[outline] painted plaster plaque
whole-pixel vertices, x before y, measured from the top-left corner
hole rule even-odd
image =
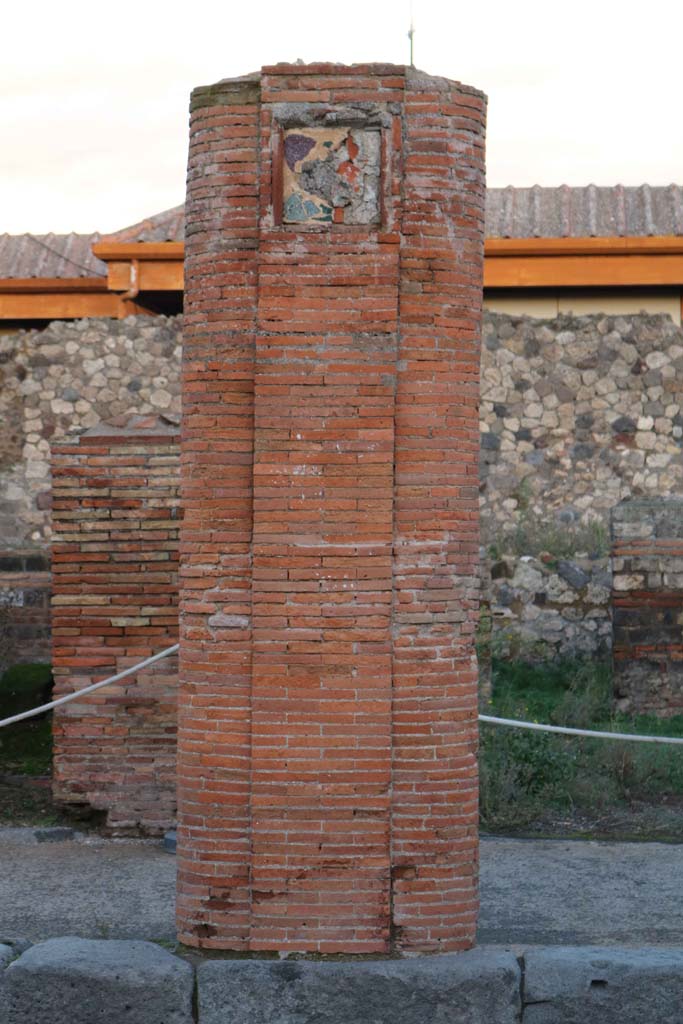
[[[284,135],[283,200],[283,222],[294,224],[335,223],[342,224],[374,224],[380,221],[379,189],[380,173],[380,134],[378,130],[344,127],[303,127],[286,130]]]

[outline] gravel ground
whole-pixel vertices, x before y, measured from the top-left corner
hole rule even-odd
[[[481,908],[478,937],[481,944],[556,944],[683,945],[683,845],[554,840],[530,840],[487,838],[481,842]]]
[[[683,898],[680,881],[683,876],[683,845],[483,838],[481,845],[481,890],[480,943],[501,945],[572,944],[683,945]],[[0,939],[22,936],[34,941],[61,935],[108,938],[174,939],[175,858],[163,850],[159,841],[109,840],[94,836],[76,836],[75,840],[38,842],[33,829],[0,829]]]

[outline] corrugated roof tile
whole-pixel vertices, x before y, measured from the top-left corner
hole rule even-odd
[[[550,237],[623,237],[683,235],[683,189],[679,185],[661,186],[623,186],[605,187],[593,185],[579,187],[562,186],[555,188],[540,187],[522,188],[509,187],[487,189],[486,237],[517,238]]]
[[[184,206],[178,206],[148,218],[138,223],[102,237],[101,241],[113,243],[184,241]]]
[[[26,234],[18,235],[0,234],[0,278],[68,278],[106,276],[107,270],[105,264],[92,255],[92,245],[100,239],[99,234],[88,235],[71,233],[64,235],[51,234],[41,235]]]

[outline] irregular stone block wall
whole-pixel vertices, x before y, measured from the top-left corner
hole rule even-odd
[[[558,654],[594,654],[610,644],[605,588],[609,587],[609,514],[612,507],[627,496],[651,496],[683,493],[683,333],[667,316],[585,317],[562,316],[550,321],[490,314],[485,318],[482,360],[481,459],[482,533],[495,579],[490,593],[494,643],[534,656]]]
[[[664,717],[683,713],[683,498],[629,500],[616,507],[612,513],[613,618],[614,628],[613,643],[614,689],[620,710],[637,714],[651,713]]]
[[[559,317],[551,322],[491,314],[485,319],[482,361],[482,527],[486,543],[506,542],[518,526],[557,519],[565,531],[598,516],[607,526],[609,509],[629,495],[657,496],[683,491],[683,331],[666,316],[600,317]],[[563,537],[541,536],[536,543],[559,543]]]
[[[131,317],[125,320],[89,320],[52,323],[47,329],[0,336],[0,588],[0,674],[7,666],[21,662],[49,661],[50,637],[50,444],[63,440],[72,431],[84,431],[111,417],[160,412],[179,422],[180,406],[179,378],[181,318]]]
[[[477,902],[476,662],[473,649],[478,597],[477,418],[483,227],[483,97],[469,88],[394,66],[277,65],[247,79],[222,82],[193,93],[187,211],[182,467],[184,504],[179,749],[178,932],[187,943],[223,948],[372,952],[396,947],[429,950],[464,948],[473,941]],[[362,199],[354,205],[341,178],[363,182]]]
[[[541,659],[554,655],[579,656],[605,652],[611,644],[611,624],[610,607],[611,575],[605,558],[595,559],[582,555],[569,559],[529,556],[503,555],[490,563],[491,575],[488,592],[491,612],[491,640],[494,655],[502,657]]]
[[[59,697],[130,667],[175,642],[178,630],[177,600],[178,532],[180,521],[178,438],[172,427],[153,418],[136,420],[126,428],[96,428],[72,442],[53,446],[53,513],[54,517],[52,627],[55,697]],[[56,800],[106,811],[107,825],[118,834],[126,830],[162,831],[173,823],[175,816],[177,658],[169,658],[84,698],[60,706],[54,713],[54,793]]]
[[[481,401],[482,457],[481,472],[482,528],[487,557],[493,566],[503,557],[513,578],[522,555],[539,560],[543,580],[531,599],[526,572],[498,598],[491,592],[495,636],[505,645],[509,636],[520,650],[593,654],[610,638],[601,591],[579,590],[575,603],[554,600],[564,584],[555,569],[560,560],[573,564],[601,588],[609,571],[608,511],[624,497],[683,493],[683,363],[683,333],[667,316],[561,317],[547,321],[489,313],[484,318]],[[81,430],[113,415],[156,412],[179,418],[181,318],[133,317],[123,321],[95,320],[53,324],[46,331],[0,336],[0,420],[6,425],[0,443],[0,535],[4,553],[24,557],[42,556],[49,544],[49,442],[62,439],[72,425]],[[16,635],[28,641],[26,615],[36,616],[37,646],[23,647],[27,660],[43,659],[49,622],[39,592],[45,581],[36,577],[27,580],[23,607],[14,570],[0,574],[0,598],[17,624]],[[584,625],[574,616],[577,607],[592,613]],[[545,595],[545,604],[536,604],[536,594]]]
[[[180,413],[180,362],[182,318],[137,316],[121,320],[96,319],[53,323],[46,329],[0,336],[0,423],[4,424],[0,439],[0,549],[47,549],[50,538],[50,445],[114,417],[154,414],[166,415],[178,422]]]

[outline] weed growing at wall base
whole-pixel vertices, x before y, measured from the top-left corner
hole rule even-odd
[[[620,837],[629,832],[629,811],[642,818],[644,808],[652,837],[683,837],[683,760],[678,749],[530,732],[482,724],[480,752],[480,800],[482,828],[507,833],[546,830],[548,823],[574,815],[604,831],[604,823],[618,816]],[[582,728],[683,736],[683,716],[660,720],[648,715],[631,718],[613,713],[611,671],[607,662],[579,660],[554,661],[543,664],[493,660],[493,696],[486,712],[500,716]],[[634,817],[633,838],[642,838]]]
[[[551,560],[574,557],[580,554],[593,558],[605,557],[609,551],[609,541],[607,525],[602,519],[592,519],[587,522],[565,523],[558,519],[538,516],[523,510],[512,532],[503,532],[489,545],[489,555],[494,558],[506,554],[538,556],[542,555],[549,556]]]
[[[45,715],[0,730],[0,773],[27,775],[41,775],[50,772],[52,747],[51,726],[51,716]],[[23,712],[50,700],[52,683],[50,665],[37,663],[14,666],[6,671],[0,679],[0,718]]]

